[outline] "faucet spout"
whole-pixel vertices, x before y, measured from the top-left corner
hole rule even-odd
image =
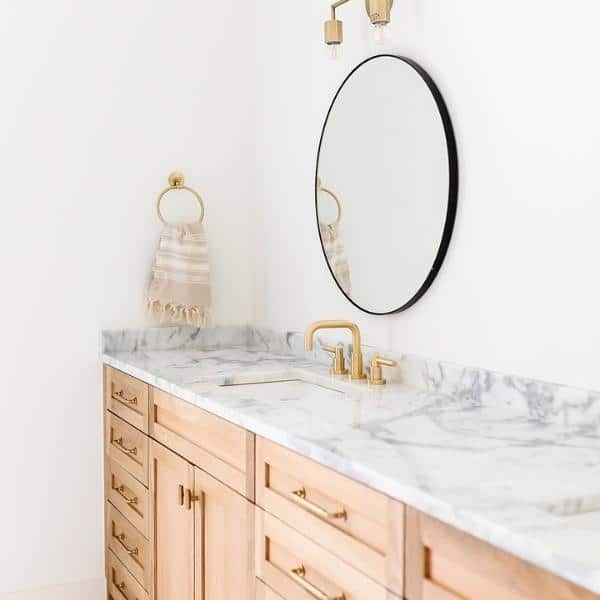
[[[305,333],[305,348],[308,352],[313,349],[313,342],[315,333],[319,330],[324,329],[348,329],[352,335],[352,361],[351,378],[357,380],[365,378],[361,348],[361,338],[360,331],[357,325],[351,321],[339,320],[324,320],[317,321],[308,326]]]

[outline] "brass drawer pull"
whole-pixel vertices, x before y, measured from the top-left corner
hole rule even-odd
[[[113,569],[113,575],[112,580],[113,584],[120,593],[123,598],[125,598],[125,600],[129,600],[129,599],[125,592],[126,588],[126,584],[123,580],[121,583],[117,583],[116,580],[116,574]]]
[[[292,499],[298,504],[310,512],[319,517],[325,519],[340,519],[347,520],[347,513],[345,508],[337,512],[331,512],[313,503],[306,499],[306,489],[303,487],[298,490],[291,492]]]
[[[127,405],[137,405],[138,401],[137,396],[131,398],[127,398],[122,388],[119,392],[115,392],[112,394],[112,398]]]
[[[112,443],[125,453],[130,455],[137,456],[138,450],[136,447],[130,448],[128,448],[124,445],[123,438],[121,437],[112,441]]]
[[[129,556],[133,557],[137,557],[139,554],[139,550],[137,547],[133,548],[129,548],[125,543],[126,537],[124,533],[119,534],[113,534],[113,538],[119,543]]]
[[[138,503],[138,498],[134,496],[135,497],[129,498],[125,493],[125,486],[122,485],[118,486],[114,486],[113,484],[112,489],[115,491],[123,498],[128,505],[134,505]]]
[[[178,502],[179,506],[184,506],[184,500],[185,496],[184,487],[183,485],[178,485]]]
[[[307,580],[306,577],[306,571],[304,565],[291,570],[290,575],[295,582],[302,587],[305,591],[318,600],[345,600],[346,598],[344,593],[336,596],[329,596]]]
[[[192,491],[189,488],[186,493],[187,495],[187,506],[188,510],[191,510],[193,501],[194,502],[198,502],[202,500],[201,496],[194,495]]]
[[[127,600],[129,600],[127,595],[125,593],[126,586],[125,582],[122,582],[118,584],[115,583],[115,586],[122,596]]]

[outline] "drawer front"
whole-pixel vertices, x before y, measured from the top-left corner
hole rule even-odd
[[[105,404],[106,408],[143,432],[148,433],[149,395],[149,389],[147,384],[108,366],[105,366]]]
[[[150,516],[149,505],[149,493],[148,489],[118,464],[111,460],[107,460],[106,495],[111,504],[121,512],[137,530],[147,538],[149,537]]]
[[[239,427],[162,391],[152,388],[152,404],[150,428],[152,437],[249,499],[254,501],[254,435]]]
[[[554,600],[598,600],[599,596],[578,587],[552,574],[456,529],[408,507],[406,526],[406,599],[411,600],[468,600],[472,599],[499,600],[534,600],[550,598]]]
[[[266,511],[274,515],[297,530],[308,534],[311,539],[399,596],[403,595],[404,573],[404,505],[331,470],[288,450],[258,437],[256,443],[256,503]]]
[[[108,502],[106,525],[107,525],[106,538],[107,546],[120,560],[128,570],[147,591],[151,590],[152,576],[152,548],[150,542],[120,513]]]
[[[262,582],[262,581],[257,578],[255,588],[255,600],[284,600],[281,596],[277,594]]]
[[[442,587],[437,585],[429,580],[425,580],[423,583],[423,600],[466,600],[465,598],[458,596]]]
[[[142,586],[138,583],[125,567],[110,550],[107,554],[107,574],[108,594],[115,600],[149,600],[149,596]]]
[[[107,411],[105,432],[106,436],[105,444],[107,457],[117,463],[124,468],[146,486],[148,486],[149,472],[149,439],[144,433],[130,425],[125,421]]]
[[[400,599],[386,589],[317,544],[268,513],[256,508],[257,575],[267,586],[287,600],[306,600],[310,598],[316,598],[324,600],[367,600]]]

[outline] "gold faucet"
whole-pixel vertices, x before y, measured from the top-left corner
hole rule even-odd
[[[372,358],[371,365],[369,372],[368,381],[371,385],[386,385],[386,379],[383,378],[382,373],[382,366],[397,367],[397,361],[390,359],[384,358],[376,355]]]
[[[337,320],[324,320],[315,322],[308,326],[305,335],[305,349],[309,351],[313,349],[313,340],[315,332],[321,329],[348,329],[352,334],[351,378],[353,380],[361,380],[366,378],[363,367],[363,361],[361,349],[361,337],[359,327],[354,323],[349,321]]]

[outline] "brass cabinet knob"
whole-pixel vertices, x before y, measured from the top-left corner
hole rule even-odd
[[[334,375],[345,375],[349,373],[345,366],[345,361],[343,347],[341,346],[334,347],[330,346],[324,346],[323,350],[330,353],[334,355],[332,368],[331,369],[331,373]]]
[[[371,362],[371,366],[369,372],[368,382],[373,385],[382,385],[386,384],[386,380],[382,377],[382,366],[386,366],[393,367],[397,366],[397,361],[390,359],[385,358],[378,356],[374,356]]]

